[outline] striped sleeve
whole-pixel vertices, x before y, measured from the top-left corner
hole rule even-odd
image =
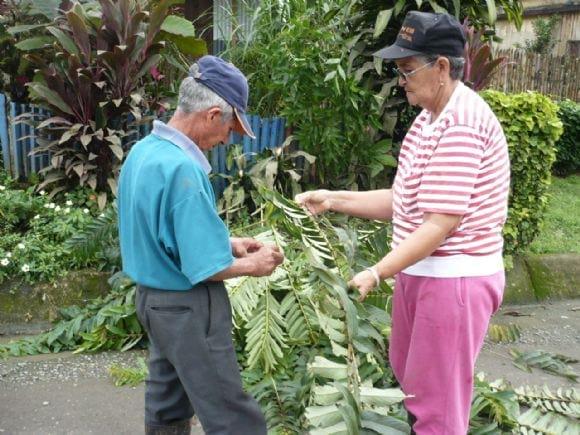
[[[417,202],[419,210],[423,213],[437,213],[459,215],[464,215],[468,209],[483,156],[484,140],[474,128],[463,125],[458,125],[447,128],[443,133],[438,144],[425,168],[417,195]]]

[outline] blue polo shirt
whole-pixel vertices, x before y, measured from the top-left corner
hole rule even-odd
[[[163,290],[188,290],[194,285],[229,267],[233,261],[229,232],[217,212],[214,193],[207,174],[210,166],[198,147],[178,131],[161,123],[156,123],[153,132],[133,146],[122,167],[118,187],[118,201],[119,231],[123,271],[139,284]]]

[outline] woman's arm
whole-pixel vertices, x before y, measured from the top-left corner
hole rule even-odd
[[[450,233],[454,231],[460,223],[462,216],[458,215],[431,213],[425,213],[423,222],[420,227],[416,230],[374,266],[374,268],[381,280],[390,277],[430,255],[440,246]],[[376,285],[376,280],[374,275],[370,270],[365,270],[354,276],[349,285],[358,288],[361,295],[361,301]]]
[[[332,211],[345,214],[356,217],[374,220],[381,220],[386,221],[392,219],[392,209],[393,197],[391,189],[382,189],[362,192],[317,190],[305,192],[296,196],[295,201],[304,206],[313,214],[319,214],[328,211]]]

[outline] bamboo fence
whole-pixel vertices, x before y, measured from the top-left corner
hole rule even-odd
[[[495,56],[506,56],[507,64],[497,72],[488,87],[508,93],[524,92],[528,90],[535,91],[548,95],[557,100],[567,98],[577,102],[580,101],[580,57],[544,55],[535,54],[516,49],[495,50]]]

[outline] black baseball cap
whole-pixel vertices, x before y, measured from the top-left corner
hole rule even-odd
[[[207,55],[200,58],[197,62],[199,70],[194,77],[195,80],[212,90],[233,107],[234,115],[237,121],[234,130],[239,133],[255,138],[255,134],[252,130],[247,118],[246,114],[249,90],[247,80],[241,71],[231,63],[225,61],[217,56]]]
[[[433,13],[410,11],[406,16],[400,31],[394,44],[375,52],[372,56],[392,60],[423,54],[435,54],[462,57],[466,40],[462,25],[452,16],[445,13]]]

